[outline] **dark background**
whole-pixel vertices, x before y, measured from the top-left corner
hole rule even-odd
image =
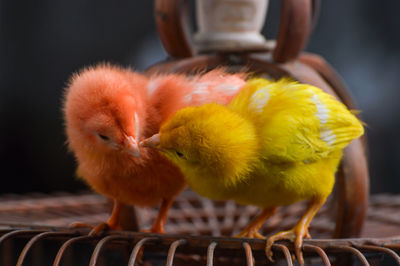
[[[57,190],[76,191],[84,189],[85,185],[74,178],[75,164],[72,155],[67,152],[63,130],[62,114],[60,110],[63,88],[71,73],[83,67],[104,61],[112,62],[142,70],[166,57],[157,35],[153,18],[153,1],[59,0],[36,1],[22,0],[0,0],[0,172],[1,178],[0,193],[22,193],[35,191],[48,192]],[[400,88],[400,20],[399,15],[400,1],[353,0],[349,1],[323,1],[319,23],[306,49],[325,57],[343,77],[349,86],[367,124],[370,147],[371,191],[375,193],[390,192],[400,192]],[[264,32],[267,38],[273,39],[277,31],[279,16],[279,0],[271,0]]]

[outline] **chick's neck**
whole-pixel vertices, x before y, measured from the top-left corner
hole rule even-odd
[[[187,174],[188,183],[192,186],[194,190],[199,190],[199,193],[205,196],[211,196],[216,194],[224,197],[233,191],[236,186],[242,183],[246,183],[251,173],[255,168],[259,159],[259,143],[256,130],[253,124],[243,116],[231,110],[225,108],[221,108],[218,113],[214,113],[205,124],[209,125],[207,132],[209,137],[215,141],[208,146],[213,148],[207,152],[213,156],[208,157],[204,157],[204,162],[198,166],[194,172],[189,169],[184,170]],[[209,109],[213,108],[210,105]]]

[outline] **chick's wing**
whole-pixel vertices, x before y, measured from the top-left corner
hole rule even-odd
[[[248,82],[246,86],[253,87],[237,97],[231,104],[232,108],[249,117],[256,125],[260,139],[262,157],[267,160],[271,160],[275,162],[291,162],[300,161],[309,162],[325,158],[333,151],[344,148],[349,142],[363,134],[363,128],[361,122],[346,107],[331,96],[310,85],[300,84],[286,80],[272,82],[261,79],[257,79]]]

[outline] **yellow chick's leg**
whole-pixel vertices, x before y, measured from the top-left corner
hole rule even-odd
[[[173,202],[173,198],[169,198],[167,199],[163,199],[159,210],[158,215],[151,229],[147,230],[142,230],[142,232],[146,232],[163,234],[165,231],[164,232],[164,227],[167,217],[168,212]]]
[[[308,231],[308,228],[313,218],[318,211],[325,202],[326,198],[315,198],[311,200],[311,201],[306,211],[297,224],[291,229],[287,231],[283,231],[275,234],[269,237],[268,236],[266,247],[266,254],[269,259],[273,261],[272,257],[273,255],[272,250],[272,246],[276,241],[283,240],[288,240],[294,242],[295,250],[296,255],[300,264],[304,266],[304,261],[301,249],[302,249],[303,239],[304,237],[311,238],[311,237]]]
[[[89,235],[96,235],[106,230],[117,230],[121,229],[120,227],[120,223],[119,218],[122,205],[123,204],[114,199],[113,208],[111,215],[108,221],[104,223],[102,223],[96,226],[93,226],[89,224],[77,222],[70,225],[74,228],[87,227],[92,229]]]
[[[270,208],[264,208],[260,214],[245,228],[238,234],[233,237],[255,238],[259,238],[264,239],[265,237],[259,233],[258,232],[258,231],[267,219],[271,216],[276,213],[277,209],[277,207],[274,207]]]

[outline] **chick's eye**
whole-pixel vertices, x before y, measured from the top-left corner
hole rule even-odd
[[[177,151],[176,150],[176,155],[179,157],[184,157],[184,156],[181,152]]]
[[[110,139],[110,138],[104,135],[100,134],[97,135],[104,141],[109,141]]]

